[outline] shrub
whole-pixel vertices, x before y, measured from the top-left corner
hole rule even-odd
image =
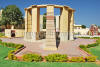
[[[10,43],[2,42],[1,43],[2,45],[8,47],[16,48],[19,49],[25,46],[21,44]]]
[[[7,53],[9,54],[13,54],[15,51],[16,50],[11,50]]]
[[[45,56],[46,61],[53,62],[66,62],[68,60],[67,55],[62,54],[64,55],[58,54],[51,54],[47,56]]]
[[[9,53],[8,55],[8,59],[13,60],[17,60],[17,57],[13,54]]]
[[[87,47],[85,45],[80,45],[79,47],[90,54],[92,53],[87,49]]]
[[[78,37],[81,38],[86,39],[90,39],[90,37]]]
[[[86,48],[86,46],[85,45],[81,45],[78,47],[82,48]]]
[[[24,47],[24,45],[18,44],[18,47],[17,45],[16,49],[20,49],[20,48]]]
[[[86,61],[89,62],[95,62],[97,57],[95,56],[88,56],[87,58],[86,56]]]
[[[88,48],[94,47],[100,45],[97,43],[93,43],[95,44],[88,44],[87,47]]]
[[[96,43],[100,44],[100,39],[99,39],[95,41],[98,42]]]
[[[26,61],[30,62],[35,61],[42,61],[42,57],[40,55],[36,54],[27,54],[23,55],[23,60]]]
[[[73,57],[69,60],[72,62],[85,62],[85,59],[82,57]]]

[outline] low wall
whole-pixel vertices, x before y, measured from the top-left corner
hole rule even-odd
[[[24,37],[24,31],[26,30],[22,29],[13,29],[15,32],[15,37]],[[5,29],[5,36],[7,37],[11,37],[11,29]]]

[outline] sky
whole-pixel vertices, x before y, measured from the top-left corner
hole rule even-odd
[[[15,5],[19,7],[23,14],[24,15],[25,15],[24,8],[26,8],[32,5],[46,4],[50,4],[65,5],[70,6],[72,8],[76,10],[74,14],[75,22],[75,24],[79,24],[80,26],[80,24],[85,25],[88,27],[92,24],[100,25],[100,0],[0,0],[0,7],[3,8],[4,8],[8,5]],[[59,15],[60,11],[60,10],[55,8],[55,15]],[[40,9],[41,12],[39,13],[42,14],[46,12],[46,9]]]

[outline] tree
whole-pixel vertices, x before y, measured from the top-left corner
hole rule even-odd
[[[46,15],[48,14],[44,13],[43,16],[43,29],[46,29]]]
[[[82,28],[86,28],[86,26],[84,25],[82,25]]]
[[[2,17],[1,24],[6,26],[7,29],[7,25],[12,25],[17,26],[23,23],[23,19],[22,15],[23,17],[22,13],[19,8],[15,5],[9,5],[5,8],[4,9],[2,13]]]
[[[100,29],[100,26],[97,27]]]

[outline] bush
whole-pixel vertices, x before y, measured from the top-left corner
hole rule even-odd
[[[100,44],[100,39],[99,39],[95,41],[98,42],[96,43]]]
[[[8,55],[8,59],[13,60],[17,60],[17,57],[13,54],[9,53]]]
[[[86,56],[86,61],[89,62],[95,62],[97,57],[95,56],[88,56],[87,58]]]
[[[90,54],[92,53],[86,48],[88,47],[84,45],[80,45],[79,47]]]
[[[16,48],[19,49],[25,46],[21,44],[10,43],[2,42],[1,43],[0,41],[1,45],[8,47]]]
[[[16,49],[20,49],[20,48],[24,47],[24,45],[18,44],[18,47],[17,45]]]
[[[85,59],[82,57],[73,57],[69,60],[72,62],[85,62]]]
[[[42,57],[40,55],[36,54],[27,54],[23,55],[23,60],[26,61],[30,62],[35,61],[42,61]]]
[[[7,53],[9,54],[13,54],[15,51],[16,50],[11,50]]]
[[[81,45],[78,47],[82,48],[86,48],[86,46],[85,45]]]
[[[95,47],[99,45],[98,43],[93,43],[95,44],[89,44],[88,43],[87,48]]]
[[[90,39],[90,37],[78,37],[81,38],[86,39]]]
[[[64,55],[58,54],[51,54],[47,56],[45,56],[46,61],[53,62],[66,62],[68,60],[67,55],[62,54]]]

